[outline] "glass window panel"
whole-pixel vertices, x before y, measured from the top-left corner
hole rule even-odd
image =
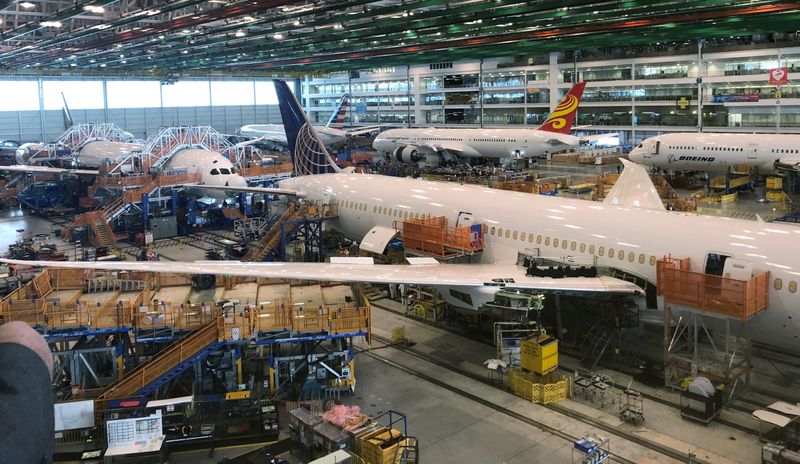
[[[277,96],[272,81],[255,81],[256,95],[256,105],[278,105]],[[294,94],[295,92],[294,82],[287,81],[287,85]],[[326,93],[341,93],[339,92],[323,92]]]
[[[44,106],[46,110],[55,110],[63,108],[62,91],[70,109],[102,109],[104,106],[102,81],[75,81],[43,80],[43,88]]]
[[[210,102],[209,85],[208,81],[179,81],[174,84],[162,86],[163,102],[163,107],[209,106]]]
[[[0,111],[39,110],[39,104],[38,87],[36,81],[9,81],[5,80],[0,82],[0,86],[3,90],[3,97],[0,101]]]
[[[211,101],[214,106],[239,105],[254,105],[254,89],[252,81],[211,81]]]
[[[108,104],[108,108],[147,108],[160,107],[161,103],[160,88],[160,83],[157,81],[115,81],[111,80],[107,82]]]

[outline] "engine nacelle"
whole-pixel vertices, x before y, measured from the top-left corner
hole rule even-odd
[[[397,161],[406,162],[418,162],[426,157],[419,153],[415,147],[408,146],[406,147],[399,147],[394,150],[394,156]]]

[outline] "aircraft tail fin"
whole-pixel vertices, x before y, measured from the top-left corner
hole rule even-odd
[[[341,170],[333,161],[314,128],[308,120],[296,97],[289,88],[285,81],[276,79],[274,83],[279,104],[280,111],[292,160],[294,176],[299,176],[340,172]]]
[[[345,117],[349,104],[350,93],[345,93],[338,102],[326,125],[328,127],[338,129],[342,129],[344,126]]]
[[[64,121],[65,129],[68,129],[74,125],[74,121],[68,106],[64,93],[61,93],[63,104],[62,113]]]
[[[603,201],[606,203],[626,207],[634,207],[658,210],[665,210],[664,205],[648,173],[642,166],[625,159],[621,159],[624,169],[614,186],[608,193]]]
[[[544,131],[568,134],[574,122],[577,111],[586,83],[584,80],[575,84],[565,96],[555,109],[538,129]]]

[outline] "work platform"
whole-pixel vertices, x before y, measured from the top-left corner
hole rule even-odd
[[[750,383],[751,359],[750,341],[747,335],[746,323],[768,308],[768,295],[769,273],[765,272],[746,279],[735,279],[691,270],[689,258],[677,259],[667,256],[657,261],[657,291],[663,298],[665,349],[665,382],[667,386],[684,389],[686,380],[700,376],[707,377],[714,383],[724,384],[728,403],[748,388]]]
[[[347,285],[294,285],[275,279],[240,278],[235,280],[217,276],[214,288],[201,291],[192,288],[192,276],[167,274],[131,273],[102,274],[92,271],[51,269],[42,271],[29,283],[0,300],[0,316],[2,322],[23,321],[37,329],[49,343],[59,347],[59,356],[73,361],[59,364],[75,385],[81,385],[85,395],[102,392],[101,400],[107,401],[132,395],[149,396],[190,368],[199,368],[198,362],[213,353],[228,352],[240,355],[246,345],[272,345],[274,354],[284,349],[279,346],[308,343],[331,343],[351,361],[353,338],[362,337],[370,343],[370,307],[362,295]],[[166,342],[174,343],[131,371],[136,363],[123,359],[137,346],[156,347]],[[113,365],[114,371],[104,374],[85,357],[90,355],[103,365]],[[117,380],[111,388],[103,384],[108,380]],[[110,355],[112,363],[99,359]],[[172,302],[162,299],[168,295],[173,297]],[[91,345],[87,340],[103,340]]]
[[[260,226],[261,236],[257,241],[249,246],[247,253],[241,261],[286,261],[288,243],[298,239],[302,239],[303,245],[303,261],[324,261],[324,249],[322,242],[322,222],[338,217],[338,207],[334,204],[329,205],[318,203],[293,203],[288,204],[287,208],[281,215],[270,218],[267,223]]]

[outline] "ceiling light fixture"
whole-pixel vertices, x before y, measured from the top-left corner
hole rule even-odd
[[[96,14],[104,13],[105,9],[101,6],[97,6],[87,5],[83,7],[83,10],[93,13],[98,13]]]
[[[273,38],[276,40],[281,40],[285,37],[280,33],[277,33],[273,35]]]
[[[243,31],[241,30],[237,30],[235,34],[236,37],[242,37],[246,36],[246,33]]]
[[[100,66],[100,67],[104,67],[103,68],[107,66],[105,63],[101,63]]]
[[[39,24],[43,27],[48,27],[59,28],[63,26],[63,24],[59,21],[43,21]]]
[[[36,5],[31,2],[26,2],[28,1],[19,3],[19,6],[23,7],[21,8],[30,9],[35,8]]]

